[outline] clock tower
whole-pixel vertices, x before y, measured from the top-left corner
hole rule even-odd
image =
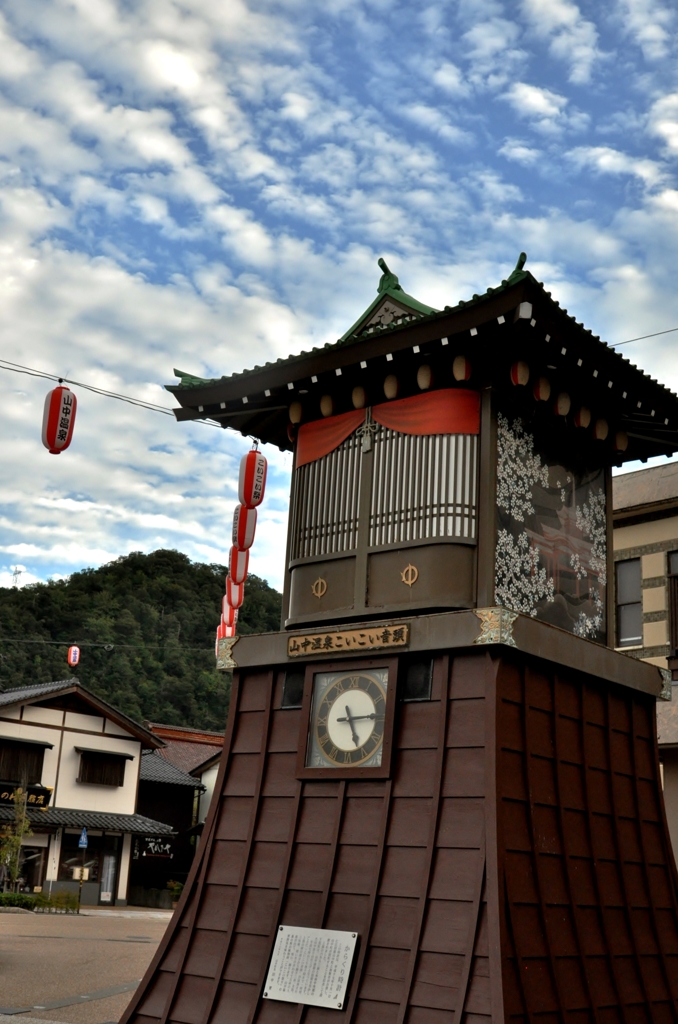
[[[657,752],[655,701],[670,698],[670,682],[660,670],[616,650],[611,549],[611,473],[613,466],[678,450],[678,398],[576,322],[528,271],[524,254],[501,285],[438,311],[409,296],[383,261],[376,299],[337,343],[211,381],[176,372],[177,420],[206,418],[294,453],[281,629],[278,633],[241,637],[232,647],[233,689],[219,778],[191,875],[159,951],[122,1021],[138,1023],[321,1024],[333,1015],[352,1024],[678,1021],[678,880],[665,819]],[[347,933],[353,951],[343,997],[335,1004],[284,996],[278,951],[298,949],[296,933],[315,929],[297,967],[313,974],[317,944]]]

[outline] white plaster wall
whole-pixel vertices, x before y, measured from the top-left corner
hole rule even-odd
[[[65,718],[65,726],[69,728],[97,732],[103,732],[104,728],[104,721],[103,717],[88,715],[67,711]]]
[[[66,729],[63,735],[62,752],[57,789],[54,799],[54,806],[73,808],[103,812],[131,814],[135,812],[138,767],[141,747],[140,742],[132,739],[126,740],[100,734],[77,733]],[[125,763],[124,785],[120,787],[100,786],[76,782],[80,765],[80,754],[75,750],[77,746],[104,752],[131,754],[133,759]]]
[[[205,792],[201,794],[199,802],[199,814],[198,816],[199,822],[204,822],[206,818],[210,805],[219,768],[219,761],[214,766],[210,768],[201,775],[200,780],[206,788]]]
[[[678,517],[671,517],[646,523],[640,523],[629,526],[616,526],[613,532],[613,547],[615,551],[621,551],[632,548],[678,539]]]
[[[23,708],[23,721],[28,722],[41,723],[60,727],[62,724],[64,711],[56,709],[45,708],[28,705]]]
[[[28,837],[23,837],[21,841],[22,846],[35,847],[49,847],[50,835],[46,833],[35,833]]]
[[[132,738],[131,733],[130,733],[121,727],[115,722],[107,718],[105,721],[105,725],[104,730],[106,734]]]

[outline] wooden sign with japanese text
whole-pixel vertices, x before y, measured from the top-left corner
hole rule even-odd
[[[339,631],[325,631],[300,635],[293,635],[288,638],[287,652],[289,657],[302,657],[310,654],[378,650],[406,647],[409,642],[409,624],[394,626],[379,624],[372,628],[355,629]]]

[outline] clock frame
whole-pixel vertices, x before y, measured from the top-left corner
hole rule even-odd
[[[398,658],[380,658],[360,661],[315,662],[306,666],[305,673],[304,693],[297,756],[297,777],[301,779],[366,779],[389,778],[391,770],[392,744],[395,712],[398,668]],[[382,669],[387,671],[387,681],[381,764],[377,766],[365,766],[361,764],[340,764],[317,767],[306,764],[312,732],[316,726],[313,717],[314,678],[317,674],[344,673],[356,675]]]

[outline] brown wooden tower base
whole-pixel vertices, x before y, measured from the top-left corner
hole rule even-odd
[[[238,664],[221,770],[193,872],[158,953],[123,1020],[140,1024],[302,1024],[465,1024],[491,1022],[666,1022],[678,1020],[678,881],[665,820],[656,743],[655,700],[663,684],[657,669],[533,619],[494,611],[421,615],[412,622],[407,654],[397,652],[399,690],[387,778],[300,778],[297,750],[307,731],[309,681],[323,666],[323,656],[309,657],[304,708],[281,707],[290,633],[242,638],[233,651]],[[277,927],[280,923],[358,931],[359,945],[345,1010],[338,1011],[260,999]],[[403,701],[402,668],[415,656],[434,659],[430,700]],[[381,652],[354,652],[355,666],[385,663]]]

